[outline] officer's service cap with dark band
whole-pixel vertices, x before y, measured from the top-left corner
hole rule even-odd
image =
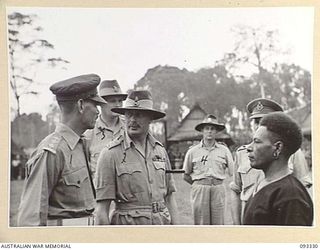
[[[275,112],[278,111],[283,111],[283,109],[280,104],[270,99],[260,98],[253,100],[247,104],[247,110],[250,114],[250,119],[260,118],[269,113]]]
[[[56,96],[57,101],[63,102],[64,101],[76,101],[80,99],[89,99],[99,104],[106,104],[105,100],[100,97],[97,93],[97,87],[100,82],[100,77],[95,74],[85,74],[87,75],[82,75],[61,81],[54,84],[49,88]]]
[[[203,127],[206,125],[213,125],[219,131],[221,131],[225,129],[225,125],[219,123],[216,117],[217,116],[211,115],[213,114],[208,114],[201,123],[200,123],[194,128],[198,131],[202,131]]]
[[[159,119],[165,116],[165,113],[162,112],[154,109],[153,106],[153,102],[152,97],[150,92],[146,90],[135,90],[131,92],[130,92],[127,98],[124,103],[124,107],[114,108],[111,109],[113,112],[121,114],[125,114],[125,111],[132,110],[142,111],[146,111],[151,114],[153,119]]]
[[[127,94],[122,93],[121,89],[117,81],[115,80],[105,80],[101,82],[99,86],[99,95],[102,97],[110,97],[114,96],[119,97],[123,100],[125,100],[127,96]]]

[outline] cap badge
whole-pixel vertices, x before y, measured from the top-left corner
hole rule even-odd
[[[138,96],[135,97],[134,106],[138,107],[139,105],[139,100]]]
[[[257,111],[261,111],[264,107],[262,103],[260,102],[259,101],[256,107],[256,109]]]

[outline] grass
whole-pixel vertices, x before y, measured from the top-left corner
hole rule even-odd
[[[193,225],[193,220],[190,199],[190,185],[183,180],[183,175],[180,173],[175,173],[174,176],[175,182],[177,189],[175,196],[177,202],[179,214],[180,214],[180,218],[181,224],[188,225]],[[23,181],[19,180],[15,180],[10,182],[10,226],[13,227],[17,225],[17,216],[20,199],[23,187]],[[230,195],[229,190],[227,186],[231,179],[227,179],[224,184],[226,191],[226,206],[225,221],[227,225],[231,225],[232,221],[230,211]]]

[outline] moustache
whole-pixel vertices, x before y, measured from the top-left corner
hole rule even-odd
[[[128,126],[131,127],[140,127],[140,125],[136,123],[129,123]]]

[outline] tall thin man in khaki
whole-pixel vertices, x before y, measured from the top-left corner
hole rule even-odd
[[[96,105],[106,103],[103,99],[97,95],[97,87],[100,82],[100,77],[94,74],[90,74],[71,78],[54,84],[49,88],[55,95],[61,110],[62,120],[57,126],[54,132],[41,141],[29,160],[26,165],[27,173],[18,214],[18,226],[70,226],[93,225],[93,212],[95,208],[95,191],[89,166],[89,158],[87,151],[86,143],[82,135],[85,130],[93,128],[99,113]]]
[[[223,180],[228,176],[232,175],[233,167],[233,161],[231,153],[225,145],[219,143],[214,139],[217,132],[221,131],[226,127],[222,124],[218,123],[217,118],[213,115],[208,115],[203,121],[195,127],[196,130],[202,132],[203,138],[200,143],[192,147],[187,151],[184,162],[184,180],[192,185],[191,190],[191,201],[194,220],[194,224],[199,225],[224,225],[225,198],[225,192],[223,184]]]

